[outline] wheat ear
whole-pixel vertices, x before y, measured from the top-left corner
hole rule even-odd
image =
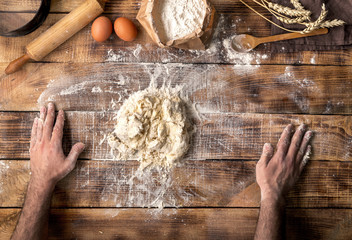
[[[307,27],[301,32],[306,33],[308,33],[316,29],[321,28],[321,25],[325,19],[327,15],[328,11],[326,11],[325,6],[325,4],[322,4],[322,10],[320,15],[316,21],[311,23],[302,23],[305,24]]]
[[[280,13],[287,15],[287,16],[296,17],[310,15],[310,11],[306,10],[302,10],[290,9],[292,8],[282,6],[278,4],[267,1],[264,2],[266,2],[268,7]]]
[[[252,1],[266,9],[275,17],[280,21],[287,24],[292,24],[296,23],[307,26],[304,30],[300,31],[292,30],[288,29],[277,24],[261,14],[253,8],[247,4],[244,0],[240,0],[242,3],[258,15],[277,27],[289,32],[294,32],[303,34],[308,33],[316,29],[325,27],[329,28],[345,24],[344,20],[339,20],[337,19],[325,21],[328,12],[325,7],[325,4],[322,5],[322,10],[319,17],[316,21],[312,22],[310,18],[311,12],[305,9],[298,0],[289,0],[296,9],[290,9],[292,8],[282,6],[278,4],[269,2],[268,0],[262,0],[259,2],[256,0],[252,0]],[[304,22],[307,20],[309,22]],[[296,18],[289,18],[294,17]]]
[[[301,31],[297,31],[288,29],[277,24],[266,17],[264,16],[260,13],[250,6],[245,2],[243,1],[245,0],[240,0],[243,4],[254,12],[261,17],[270,23],[281,29],[286,30],[284,31],[290,32],[301,33]]]
[[[287,18],[274,15],[278,20],[284,23],[289,24],[301,24],[306,21],[310,19],[308,16],[304,16],[295,18]]]
[[[290,0],[291,4],[293,5],[295,9],[300,10],[304,10],[304,8],[299,1],[300,0]]]
[[[322,28],[326,27],[327,28],[335,27],[344,25],[346,23],[342,20],[335,19],[333,20],[329,20],[322,23],[321,26]]]

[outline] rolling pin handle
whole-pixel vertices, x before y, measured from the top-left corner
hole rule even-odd
[[[28,57],[30,56],[26,54],[19,58],[14,60],[9,64],[5,70],[5,73],[8,75],[13,73],[19,70],[25,64],[32,58]]]

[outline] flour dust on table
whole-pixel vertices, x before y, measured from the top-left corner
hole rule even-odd
[[[158,61],[165,63],[187,62],[196,63],[202,63],[212,61],[215,63],[226,63],[243,66],[248,70],[250,66],[254,71],[259,68],[262,60],[270,59],[270,55],[254,51],[245,53],[236,52],[231,46],[232,39],[237,35],[236,25],[243,20],[239,17],[235,20],[230,19],[229,17],[223,14],[219,14],[219,19],[214,30],[214,33],[208,48],[205,50],[187,50],[168,47],[164,48],[158,48],[154,50],[154,44],[150,43],[138,44],[134,46],[125,47],[124,49],[107,49],[104,61],[109,62],[118,62],[122,63],[129,62],[142,62],[155,61],[154,57],[149,56],[158,56]],[[225,27],[231,25],[231,35],[229,35],[229,29]]]

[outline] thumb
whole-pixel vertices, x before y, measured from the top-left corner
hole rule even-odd
[[[260,161],[260,163],[265,164],[265,166],[268,164],[273,155],[273,148],[271,144],[269,143],[265,143],[263,147],[262,155],[261,156],[259,161],[258,160],[258,164]]]
[[[66,161],[69,166],[71,171],[74,167],[79,156],[83,151],[86,145],[80,142],[78,143],[76,143],[71,149],[67,157],[66,156]]]

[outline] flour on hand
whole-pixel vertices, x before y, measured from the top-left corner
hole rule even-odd
[[[114,130],[108,137],[108,141],[111,148],[117,152],[116,158],[123,160],[129,159],[137,157],[141,164],[142,169],[148,166],[157,166],[169,168],[172,167],[173,163],[181,159],[188,149],[193,128],[191,123],[187,116],[187,108],[186,101],[181,98],[178,89],[165,87],[158,88],[151,86],[145,90],[136,92],[127,99],[122,106],[115,117],[116,123]]]

